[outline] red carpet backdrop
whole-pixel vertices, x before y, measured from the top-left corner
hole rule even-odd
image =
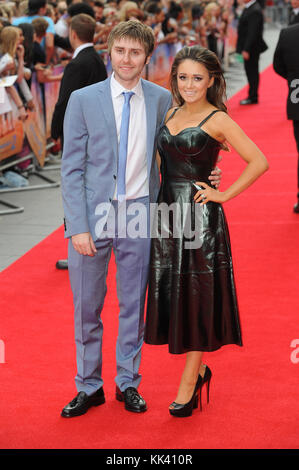
[[[66,243],[63,238],[63,227],[59,229],[0,274],[1,296],[0,338],[5,362],[0,364],[0,449],[64,449],[69,448],[92,449],[165,449],[169,448],[188,449],[294,449],[299,447],[299,364],[293,341],[299,337],[299,323],[298,316],[299,216],[292,212],[296,194],[296,171],[297,159],[291,124],[285,118],[286,84],[269,67],[262,75],[259,106],[239,107],[239,99],[247,96],[244,90],[230,100],[229,107],[231,115],[264,152],[270,162],[270,170],[246,192],[225,205],[230,229],[243,332],[244,347],[228,346],[204,356],[213,373],[209,405],[204,401],[203,413],[196,409],[191,418],[175,419],[168,414],[168,406],[175,398],[185,356],[169,356],[166,346],[144,346],[141,370],[143,377],[139,390],[148,402],[148,412],[139,415],[125,411],[123,405],[115,400],[115,343],[118,324],[114,261],[110,266],[107,295],[104,312],[103,374],[106,404],[89,410],[86,415],[68,420],[60,417],[61,408],[76,395],[74,380],[76,374],[72,299],[67,272],[55,270],[56,260],[66,255]],[[223,189],[243,170],[245,164],[233,153],[223,152]]]

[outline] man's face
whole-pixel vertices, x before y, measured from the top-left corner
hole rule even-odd
[[[116,39],[113,44],[111,51],[111,61],[116,80],[129,90],[137,84],[145,64],[149,62],[149,56],[147,59],[144,47],[140,42],[133,39],[124,37],[120,39]]]
[[[293,9],[299,8],[299,0],[291,0],[291,5]]]
[[[47,8],[47,1],[44,6],[39,9],[39,15],[44,16],[46,16]]]
[[[95,19],[98,23],[102,18],[103,16],[103,8],[98,6],[94,6]]]
[[[161,10],[161,12],[155,15],[155,19],[156,23],[162,23],[165,19],[165,14],[163,10]]]

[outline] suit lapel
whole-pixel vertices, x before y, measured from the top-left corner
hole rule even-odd
[[[99,84],[99,91],[100,103],[106,123],[107,131],[108,138],[111,143],[111,145],[115,154],[116,160],[118,157],[118,140],[115,119],[113,104],[111,94],[110,83],[111,77],[109,77]]]
[[[141,79],[144,94],[146,113],[147,140],[147,163],[148,177],[150,177],[151,165],[152,165],[153,151],[155,137],[156,125],[156,121],[155,96],[145,80]]]

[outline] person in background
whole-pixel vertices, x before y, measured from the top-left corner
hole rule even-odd
[[[73,58],[65,68],[60,88],[59,96],[53,114],[51,128],[51,135],[54,140],[60,139],[63,149],[63,124],[65,112],[69,98],[72,92],[81,88],[106,79],[107,75],[106,69],[102,59],[96,52],[93,45],[93,40],[96,24],[95,20],[91,16],[81,13],[73,17],[70,24],[69,33],[69,38],[74,51]]]
[[[259,73],[259,60],[260,54],[266,50],[267,46],[263,38],[264,16],[260,4],[255,0],[244,0],[244,8],[239,20],[236,52],[243,56],[245,72],[246,74],[249,86],[248,97],[240,101],[241,106],[242,105],[258,104]]]
[[[295,213],[299,213],[299,111],[298,88],[299,66],[299,56],[298,52],[299,36],[299,24],[295,24],[286,28],[281,30],[277,45],[274,54],[273,65],[275,72],[287,80],[289,89],[287,100],[287,118],[292,121],[295,140],[298,154],[297,173],[297,201],[293,209]]]
[[[25,67],[31,70],[32,73],[33,69],[33,47],[34,29],[31,23],[22,23],[18,25],[18,28],[22,30],[23,35],[24,39],[23,41],[24,53],[24,67]],[[25,77],[29,87],[30,88],[32,75],[29,76],[31,77]]]
[[[21,32],[18,28],[11,26],[6,26],[1,30],[0,39],[0,51],[2,56],[8,54],[13,61],[14,67],[5,73],[7,75],[17,75],[16,85],[5,88],[11,99],[12,109],[14,116],[19,116],[23,122],[27,117],[25,106],[29,101],[29,108],[32,104],[32,95],[28,86],[24,78],[24,73],[23,69],[24,65],[24,49],[20,42]],[[20,87],[23,95],[24,103],[22,98],[18,92],[16,86]]]
[[[299,0],[290,0],[291,8],[289,18],[289,25],[291,25],[299,23]]]
[[[63,74],[56,74],[58,75],[53,74],[51,67],[46,65],[46,55],[42,47],[41,48],[41,43],[46,35],[46,32],[48,27],[48,23],[46,19],[39,17],[41,18],[36,18],[32,21],[32,25],[34,29],[34,35],[33,50],[32,59],[35,70],[37,74],[37,79],[39,83],[43,83],[57,81],[61,81]]]
[[[42,44],[46,54],[46,64],[48,64],[53,56],[54,52],[54,42],[55,28],[54,23],[52,19],[46,16],[47,6],[47,0],[29,0],[28,5],[28,15],[20,17],[14,19],[12,24],[17,26],[21,23],[31,23],[34,18],[40,17],[44,17],[48,22],[48,26],[46,35],[45,39]]]
[[[48,27],[48,21],[44,18],[40,17],[40,18],[33,19],[32,24],[34,31],[33,54],[33,62],[34,66],[37,64],[42,64],[44,67],[46,63],[46,54],[44,50],[41,46],[41,43],[45,36],[46,36],[46,32]]]
[[[84,13],[94,18],[94,11],[92,7],[88,4],[84,2],[75,0],[70,1],[68,0],[68,7],[67,12],[64,19],[66,30],[62,33],[66,36],[61,36],[56,32],[54,39],[54,43],[56,47],[56,51],[61,60],[65,59],[69,59],[72,57],[69,57],[70,53],[74,52],[72,48],[71,44],[69,40],[69,25],[71,20],[74,16],[79,14]]]
[[[68,15],[67,11],[68,5],[69,4],[65,3],[66,6],[64,10],[64,7],[60,9],[60,13],[61,13],[59,18],[55,24],[55,31],[60,37],[64,37],[64,38],[68,37],[68,25],[67,21]],[[59,3],[63,3],[64,5],[64,1]]]
[[[95,16],[95,21],[96,19],[97,24],[102,24],[103,16],[104,7],[104,3],[103,3],[99,1],[95,1],[94,4],[93,8]]]

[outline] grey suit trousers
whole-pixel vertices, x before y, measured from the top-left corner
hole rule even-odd
[[[74,302],[77,373],[75,381],[78,392],[83,391],[90,395],[103,385],[102,370],[102,347],[103,325],[101,318],[101,314],[107,289],[106,284],[106,279],[112,248],[114,252],[117,269],[117,293],[119,304],[119,327],[116,348],[116,360],[117,368],[115,382],[122,391],[129,386],[138,387],[141,379],[139,369],[144,330],[144,307],[148,275],[150,251],[150,243],[149,230],[146,237],[133,238],[128,236],[124,237],[124,226],[119,226],[117,201],[113,201],[112,205],[115,215],[115,232],[106,238],[95,240],[97,251],[94,257],[80,255],[74,249],[70,238],[69,244],[68,261],[69,274]],[[146,207],[147,227],[149,227],[149,197],[126,201],[127,207],[136,202],[141,203]],[[135,216],[127,216],[127,220],[120,223],[127,225]]]

